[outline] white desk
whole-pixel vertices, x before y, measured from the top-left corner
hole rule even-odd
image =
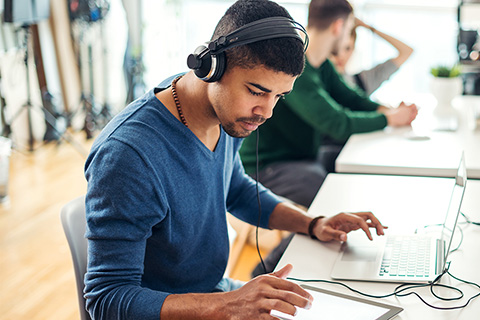
[[[333,215],[342,211],[352,212],[366,210],[373,211],[383,224],[390,226],[388,232],[394,233],[398,230],[409,230],[413,232],[417,227],[423,230],[425,225],[443,222],[453,182],[451,178],[435,178],[374,175],[329,174],[307,213],[312,216],[323,215]],[[290,243],[277,268],[281,268],[288,263],[294,264],[290,277],[305,279],[321,279],[330,280],[330,272],[340,248],[340,243],[336,242],[322,243],[303,235],[296,235]],[[417,297],[411,295],[407,297],[379,299],[372,300],[401,306],[405,309],[394,319],[410,320],[427,319],[444,320],[459,319],[464,320],[479,319],[480,311],[480,297],[474,300],[464,309],[449,311],[434,310],[423,304]],[[480,238],[480,226],[461,224],[465,237],[459,250],[451,254],[452,262],[450,272],[458,278],[480,284],[480,252],[479,248]],[[461,210],[474,221],[480,221],[480,180],[469,180],[467,185]],[[392,292],[398,284],[354,281],[341,281],[361,291],[376,295],[384,295]],[[427,288],[416,289],[429,302],[437,306],[454,306],[464,304],[467,299],[451,302],[445,302],[434,299]],[[462,290],[467,298],[479,293],[478,289],[463,284],[459,286],[457,281],[449,277],[441,282],[454,285]],[[310,282],[306,284],[355,296],[360,296],[338,285]],[[459,222],[463,222],[464,218],[459,218]],[[439,288],[437,293],[443,293]]]
[[[433,107],[431,100],[426,99],[418,104],[421,108],[417,119],[412,123],[412,127],[394,128],[388,127],[384,130],[369,133],[352,135],[337,158],[336,167],[336,172],[406,175],[446,177],[454,177],[459,161],[462,149],[465,153],[467,170],[469,178],[480,178],[480,129],[473,130],[469,125],[470,112],[474,105],[480,108],[480,96],[463,96],[455,98],[453,104],[459,115],[459,126],[456,132],[436,131],[429,130],[429,126]],[[415,140],[410,137],[412,133],[429,139],[419,139]]]

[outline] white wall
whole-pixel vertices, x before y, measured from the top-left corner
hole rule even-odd
[[[403,41],[413,48],[414,52],[410,58],[393,77],[378,90],[373,97],[383,101],[398,101],[406,99],[419,93],[429,92],[430,68],[439,64],[453,64],[458,60],[456,51],[458,30],[457,21],[457,6],[456,1],[439,1],[435,3],[424,1],[397,3],[393,1],[365,1],[356,5],[356,11],[358,16],[378,29]],[[358,71],[384,61],[393,56],[395,52],[386,42],[365,30],[360,30],[357,42],[357,49],[349,67],[349,71]]]
[[[404,0],[400,1],[388,0],[381,1],[369,0],[352,0],[357,15],[377,28],[398,38],[410,45],[416,51],[404,66],[373,96],[379,99],[397,100],[418,92],[429,92],[429,71],[432,66],[439,63],[453,63],[457,60],[456,49],[457,23],[456,0]],[[235,1],[204,1],[186,0],[170,1],[144,0],[145,20],[145,45],[146,81],[148,86],[152,86],[171,74],[186,70],[186,57],[200,44],[210,39],[216,23],[226,10]],[[369,34],[360,32],[357,44],[357,51],[348,69],[354,71],[370,67],[391,57],[395,51],[380,39],[373,37]],[[276,1],[286,7],[294,18],[301,23],[306,24],[309,1]]]
[[[429,70],[433,65],[454,63],[457,59],[456,51],[457,23],[457,0],[352,0],[357,15],[371,25],[406,42],[415,50],[414,54],[390,80],[374,94],[374,98],[381,101],[394,102],[408,99],[418,93],[429,92]],[[170,75],[187,70],[186,58],[197,46],[209,40],[219,19],[234,0],[143,0],[143,16],[142,23],[145,72],[144,78],[148,90]],[[126,92],[122,69],[128,29],[122,0],[110,0],[111,8],[104,23],[105,31],[105,54],[108,64],[105,70],[101,58],[102,50],[101,41],[98,34],[93,35],[94,48],[95,92],[97,98],[101,103],[105,94],[116,112],[124,107]],[[393,50],[380,39],[363,30],[358,36],[356,52],[348,69],[353,72],[370,67],[393,56]],[[10,80],[3,78],[4,82],[12,84],[19,90],[25,90],[17,84],[22,82],[22,55],[21,50],[16,53],[9,52],[7,64],[12,71]],[[49,89],[61,100],[61,92],[53,54],[45,51],[44,55]],[[305,25],[307,18],[308,0],[279,0],[278,2],[287,8],[295,20]],[[41,122],[36,129],[36,136],[41,136],[43,128]],[[46,42],[45,47],[52,47],[50,38],[46,37]],[[108,81],[104,82],[104,70],[108,71]],[[24,103],[18,99],[16,109]],[[35,103],[40,102],[34,93]]]

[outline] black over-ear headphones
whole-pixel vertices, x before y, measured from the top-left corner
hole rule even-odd
[[[306,31],[302,25],[289,18],[278,16],[280,17],[272,17],[261,19],[245,25],[225,36],[220,36],[218,39],[211,41],[205,45],[197,47],[193,54],[190,54],[187,59],[187,64],[189,68],[193,70],[197,77],[207,82],[214,82],[219,80],[222,76],[225,70],[226,66],[225,50],[238,46],[269,39],[291,37],[300,40],[304,45],[305,51],[308,44],[308,37]],[[305,42],[298,32],[300,31],[305,34]]]

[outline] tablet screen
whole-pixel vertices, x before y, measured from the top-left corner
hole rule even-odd
[[[271,315],[284,320],[312,320],[321,318],[323,320],[372,320],[377,319],[384,320],[389,319],[404,309],[398,307],[381,303],[371,301],[326,290],[303,285],[301,286],[313,296],[314,300],[312,304],[312,308],[309,310],[298,308],[297,316],[292,316],[273,310],[272,309]]]

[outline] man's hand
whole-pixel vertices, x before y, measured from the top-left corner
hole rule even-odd
[[[265,320],[273,320],[277,318],[270,315],[271,310],[276,310],[293,316],[296,312],[296,307],[309,309],[314,298],[306,291],[298,285],[292,282],[285,280],[293,268],[290,264],[274,273],[259,276],[250,281],[239,289],[230,292],[214,293],[205,293],[171,294],[165,300],[162,307],[160,319],[185,320],[201,319],[218,320],[250,320],[254,319]]]
[[[412,104],[408,105],[403,102],[396,108],[389,108],[382,106],[377,109],[378,112],[384,113],[387,118],[388,125],[391,126],[396,127],[410,125],[411,123],[416,117],[418,113],[418,109],[416,105]]]
[[[372,236],[370,232],[369,228],[376,228],[377,235],[384,235],[384,230],[386,227],[382,225],[378,219],[370,212],[360,212],[356,213],[341,213],[331,217],[320,219],[315,225],[313,230],[316,237],[321,241],[329,241],[333,240],[342,241],[346,241],[348,232],[360,229],[364,231],[369,239],[372,240]]]
[[[224,298],[223,296],[224,309],[229,319],[239,320],[264,319],[278,319],[270,315],[270,310],[276,310],[291,315],[295,315],[296,311],[295,307],[306,308],[310,308],[313,298],[310,294],[298,285],[285,279],[292,270],[292,265],[289,264],[278,271],[270,274],[258,276],[237,290],[226,293]]]

